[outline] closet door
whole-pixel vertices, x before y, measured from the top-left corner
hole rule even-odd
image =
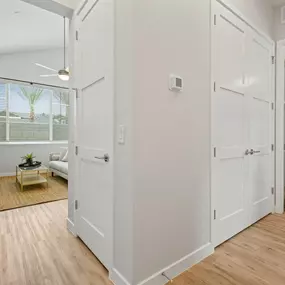
[[[247,204],[248,200],[248,186],[246,182],[248,181],[248,156],[246,151],[248,148],[248,118],[247,111],[248,99],[245,93],[245,79],[244,75],[245,65],[245,37],[246,25],[238,18],[224,7],[217,3],[214,6],[216,17],[212,32],[213,51],[212,55],[214,71],[214,91],[212,94],[212,142],[214,151],[212,165],[212,194],[213,216],[213,244],[217,245],[233,236],[245,228],[247,224],[248,218]]]
[[[251,153],[250,152],[249,167],[250,198],[249,203],[249,224],[252,224],[272,212],[273,208],[272,181],[272,151],[271,146],[273,142],[273,124],[272,120],[273,116],[272,104],[273,100],[272,83],[273,85],[272,74],[273,69],[272,60],[272,45],[254,31],[250,29],[248,34],[247,49],[247,93],[249,97],[249,141]]]

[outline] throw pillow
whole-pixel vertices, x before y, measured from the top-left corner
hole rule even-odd
[[[59,161],[63,161],[64,157],[65,157],[67,152],[68,152],[68,148],[64,148],[62,152],[60,154]]]
[[[68,149],[63,159],[61,160],[64,162],[68,162]]]

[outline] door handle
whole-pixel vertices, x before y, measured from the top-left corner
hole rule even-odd
[[[260,153],[260,151],[256,151],[252,149],[251,148],[250,154],[253,155],[259,153]]]
[[[245,152],[245,154],[246,156],[250,154],[250,151],[247,149]]]
[[[109,162],[110,158],[108,154],[104,154],[104,156],[102,157],[96,157],[96,156],[93,158],[103,160],[106,162]]]

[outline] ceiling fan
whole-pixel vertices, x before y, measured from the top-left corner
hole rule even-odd
[[[69,69],[70,68],[66,67],[66,42],[65,29],[66,31],[65,17],[63,18],[64,20],[64,68],[58,71],[52,68],[39,63],[35,63],[35,65],[57,73],[53,74],[50,74],[40,75],[40,77],[53,77],[58,76],[61,80],[66,81],[70,80],[69,79]]]

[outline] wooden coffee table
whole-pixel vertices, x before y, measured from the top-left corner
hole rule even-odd
[[[39,167],[31,170],[26,168],[22,168],[18,166],[16,166],[16,183],[19,183],[22,192],[24,190],[24,186],[33,185],[44,183],[46,183],[47,187],[48,187],[48,177],[49,169],[43,165]]]

